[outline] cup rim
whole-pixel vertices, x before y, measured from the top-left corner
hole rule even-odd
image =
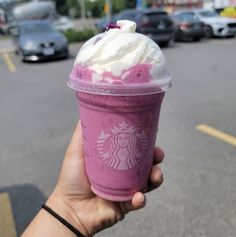
[[[159,93],[167,91],[172,85],[171,75],[169,74],[163,79],[157,80],[152,82],[144,83],[140,83],[118,84],[110,84],[102,82],[91,82],[87,81],[79,80],[76,78],[70,77],[69,81],[67,83],[68,87],[76,91],[92,94],[104,95],[117,96],[127,96],[146,95]]]

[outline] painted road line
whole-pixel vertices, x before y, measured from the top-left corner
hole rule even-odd
[[[207,125],[203,124],[200,124],[196,126],[196,129],[209,135],[218,139],[222,140],[227,143],[231,145],[236,146],[236,137],[233,136],[229,134],[223,132]]]
[[[1,194],[0,195],[0,237],[16,237],[16,230],[13,216],[12,211],[9,195],[7,193],[3,193]]]
[[[16,68],[9,54],[7,53],[3,53],[3,58],[10,72],[15,72],[16,70]]]

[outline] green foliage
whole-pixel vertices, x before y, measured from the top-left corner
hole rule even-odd
[[[78,0],[55,0],[56,6],[57,11],[61,14],[64,15],[70,15],[72,17],[79,17],[80,15],[80,8],[78,2]]]
[[[96,34],[95,30],[91,29],[87,29],[89,28],[82,30],[83,31],[78,31],[73,29],[72,31],[72,29],[65,32],[64,33],[67,38],[69,43],[76,42],[80,42],[85,41],[92,37]]]
[[[55,0],[56,6],[57,11],[61,14],[64,15],[68,15],[68,7],[66,3],[66,0]]]
[[[11,38],[9,34],[1,34],[0,32],[0,41],[3,40],[11,40]]]
[[[88,12],[90,13],[92,17],[100,17],[104,15],[104,8],[105,0],[100,0],[92,1],[86,0],[85,3],[86,12],[88,13]]]
[[[78,1],[76,0],[67,0],[66,3],[66,5],[70,8],[78,8]]]
[[[73,17],[73,18],[81,16],[80,15],[80,8],[78,2],[78,0],[67,0],[66,3],[66,4],[68,11],[69,16]]]
[[[79,17],[80,15],[80,7],[79,0],[55,0],[57,9],[59,13],[64,15],[68,15],[68,14],[72,16]],[[96,0],[92,1],[90,0],[85,0],[85,4],[86,14],[89,17],[96,17],[96,18],[104,16],[105,14],[104,10],[105,0]],[[113,9],[113,13],[116,13],[125,9],[126,8],[131,8],[135,7],[135,0],[127,0],[129,1],[123,0],[114,0],[112,1]]]
[[[126,0],[126,5],[127,3],[126,7],[129,8],[135,8],[136,6],[136,0],[128,0],[127,2]]]
[[[113,2],[113,12],[115,13],[119,12],[123,10],[127,7],[127,1],[123,0],[116,0],[114,1]]]

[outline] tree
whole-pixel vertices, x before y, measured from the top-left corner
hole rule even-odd
[[[55,0],[56,8],[59,13],[63,15],[68,15],[68,8],[66,2],[66,0]]]
[[[73,17],[79,17],[80,15],[80,9],[79,0],[55,0],[56,6],[56,8],[59,13],[63,15],[69,15]],[[104,9],[105,1],[105,0],[85,0],[85,7],[87,16],[97,17],[101,17],[105,15]],[[136,0],[127,0],[129,1],[121,0],[114,0],[112,1],[113,9],[113,13],[116,13],[125,9],[126,8],[134,8],[136,3]]]
[[[124,0],[114,0],[112,4],[113,8],[113,13],[116,13],[121,11],[125,9],[126,7],[127,9],[127,2]]]
[[[76,18],[74,17],[79,17],[80,15],[80,8],[78,2],[78,0],[67,0],[66,3],[68,9],[68,13],[71,17]]]
[[[127,6],[126,4],[127,8],[135,8],[136,6],[136,0],[130,0],[126,1]]]
[[[96,0],[94,1],[86,0],[86,10],[87,14],[89,12],[92,17],[100,17],[104,15],[104,8],[105,0]]]

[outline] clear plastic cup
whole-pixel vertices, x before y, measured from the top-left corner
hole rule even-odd
[[[153,162],[153,152],[157,135],[159,118],[162,101],[166,91],[170,86],[171,80],[168,74],[166,77],[156,82],[150,83],[118,85],[101,83],[92,83],[83,81],[79,81],[75,78],[71,77],[68,85],[76,91],[76,96],[79,107],[79,111],[82,127],[86,171],[91,185],[92,191],[99,196],[108,200],[117,201],[131,200],[134,193],[146,187],[150,174]]]

